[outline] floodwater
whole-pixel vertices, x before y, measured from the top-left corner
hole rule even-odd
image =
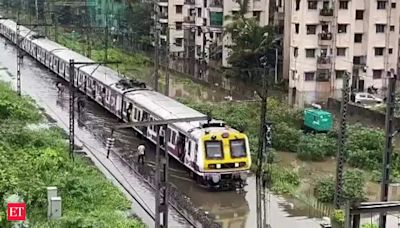
[[[256,226],[256,216],[255,177],[249,177],[249,184],[245,189],[245,193],[227,192],[209,192],[200,188],[188,178],[183,167],[172,160],[171,165],[171,184],[185,193],[195,206],[202,209],[226,228],[252,228]],[[56,76],[28,57],[25,57],[21,73],[22,91],[35,99],[40,106],[44,107],[47,113],[56,120],[62,128],[67,129],[68,125],[68,93],[58,98],[55,86]],[[88,100],[85,111],[82,115],[80,123],[76,129],[76,135],[88,150],[99,157],[105,154],[104,144],[109,131],[108,124],[119,121],[95,103]],[[268,215],[270,223],[274,228],[287,227],[310,228],[319,227],[318,219],[309,218],[307,212],[296,211],[296,206],[289,203],[282,198],[268,193],[269,205]],[[124,176],[124,184],[136,192],[149,208],[154,208],[153,190],[145,184],[136,173],[132,172],[123,160],[113,157],[104,163],[113,162],[117,168],[109,168],[113,171],[119,172],[119,176]],[[114,150],[131,165],[136,165],[135,158],[133,152],[141,141],[136,137],[132,130],[116,132],[117,141]],[[0,46],[0,65],[5,67],[1,71],[7,71],[10,79],[15,81],[13,75],[16,70],[16,56],[15,49],[11,44],[5,45],[5,41],[1,37]],[[170,218],[170,227],[187,227],[187,225],[179,215],[171,209]],[[151,226],[151,219],[134,203],[134,211],[139,217],[143,217],[145,222]],[[154,151],[152,145],[146,143],[150,151]],[[149,160],[153,160],[153,153],[149,152]]]

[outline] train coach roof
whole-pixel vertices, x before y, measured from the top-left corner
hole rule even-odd
[[[8,19],[2,19],[4,20],[0,20],[0,23],[9,28],[15,31],[17,26],[16,22],[13,21]],[[20,35],[23,36],[37,34],[34,31],[30,32],[31,30],[28,28],[24,26],[20,26]]]
[[[163,95],[157,92],[149,90],[141,90],[130,93],[126,96],[141,106],[146,108],[151,112],[163,119],[191,118],[192,117],[204,117],[207,116],[169,97]],[[181,128],[186,132],[192,129],[200,126],[201,121],[194,121],[196,122],[177,123],[173,125]]]

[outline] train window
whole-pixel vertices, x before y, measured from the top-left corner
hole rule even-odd
[[[210,159],[219,159],[223,158],[222,143],[221,141],[205,141],[205,145],[206,157]]]
[[[191,147],[192,143],[190,140],[188,143],[188,155],[190,156],[191,155],[191,151],[192,147],[192,145]]]
[[[245,140],[241,139],[237,139],[239,140],[232,140],[230,141],[230,145],[231,157],[233,158],[237,158],[246,157],[246,151]]]

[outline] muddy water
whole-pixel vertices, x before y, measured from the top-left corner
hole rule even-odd
[[[227,228],[255,228],[256,215],[255,179],[251,176],[245,193],[227,192],[207,192],[200,188],[188,178],[184,169],[177,163],[173,161],[171,165],[171,180],[172,184],[187,195],[196,207],[201,208],[217,221]],[[67,92],[59,98],[54,85],[57,79],[54,75],[25,56],[22,70],[22,91],[30,95],[65,129],[68,122],[68,96]],[[116,123],[117,119],[110,115],[100,107],[92,102],[87,101],[86,110],[80,118],[80,123],[76,131],[77,136],[84,142],[93,153],[105,154],[104,144],[108,130],[107,123]],[[308,213],[303,210],[296,211],[296,205],[289,204],[285,199],[269,194],[269,201],[268,212],[270,225],[275,228],[288,227],[309,228],[320,227],[316,219],[308,218]],[[153,191],[134,174],[121,159],[112,158],[113,161],[129,183],[148,206],[152,209],[154,204]],[[133,152],[140,141],[131,130],[117,132],[116,152],[132,165],[135,165],[136,158]],[[12,74],[16,71],[15,50],[11,45],[4,46],[4,40],[0,41],[0,65],[4,66]],[[171,227],[186,227],[185,222],[172,210],[170,214]],[[139,209],[137,205],[134,205],[135,213],[144,218],[146,223],[151,224],[150,219],[146,217],[145,213]],[[153,146],[147,144],[149,159],[147,165],[152,167]],[[10,77],[14,82],[15,78]]]

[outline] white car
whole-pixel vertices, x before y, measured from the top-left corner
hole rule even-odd
[[[370,105],[381,104],[383,103],[383,99],[377,97],[371,94],[367,93],[356,93],[355,96],[355,100],[354,102],[358,104],[366,105]]]

